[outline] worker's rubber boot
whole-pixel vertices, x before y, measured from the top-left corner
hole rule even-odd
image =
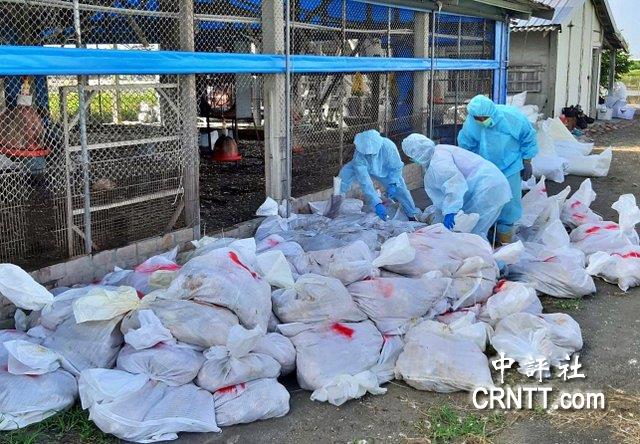
[[[505,245],[510,244],[513,242],[513,234],[512,230],[507,232],[503,232],[503,233],[498,232],[497,236],[499,244],[501,245]]]

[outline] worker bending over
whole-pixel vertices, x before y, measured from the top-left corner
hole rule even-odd
[[[400,157],[397,147],[391,140],[382,137],[377,130],[369,130],[358,134],[354,137],[355,152],[352,160],[343,166],[339,174],[341,181],[340,194],[345,194],[352,186],[354,179],[358,182],[366,198],[368,204],[374,208],[377,215],[383,220],[387,220],[387,211],[376,191],[373,184],[372,178],[381,183],[386,189],[387,195],[390,199],[398,201],[408,218],[414,218],[421,212],[416,208],[402,175],[404,165]]]
[[[521,198],[522,194],[522,179],[527,180],[531,175],[531,160],[538,152],[536,133],[528,119],[517,109],[509,106],[497,105],[487,97],[479,95],[471,100],[467,107],[468,116],[458,137],[459,146],[477,154],[496,165],[508,180],[512,194],[512,198],[503,208],[497,220],[497,233],[500,243],[505,244],[512,241],[515,226],[522,214]]]
[[[480,216],[472,232],[486,239],[488,231],[495,223],[504,205],[511,200],[511,190],[505,177],[495,165],[474,153],[452,145],[438,145],[422,134],[412,134],[402,141],[402,149],[407,156],[424,168],[424,188],[435,207],[444,215],[444,224],[449,230],[454,228],[456,214],[461,210],[467,214],[476,213]]]

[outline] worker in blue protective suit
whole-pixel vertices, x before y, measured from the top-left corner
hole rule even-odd
[[[381,183],[386,189],[389,198],[400,203],[404,212],[410,219],[414,219],[420,212],[416,207],[402,175],[404,165],[400,157],[397,147],[391,140],[382,137],[377,130],[369,130],[358,134],[354,137],[355,152],[352,160],[343,166],[339,174],[341,181],[341,194],[345,194],[351,187],[355,179],[358,182],[366,198],[368,204],[374,208],[377,215],[383,220],[387,220],[387,211],[376,191],[373,184],[372,178]]]
[[[449,230],[454,228],[456,214],[461,210],[467,214],[478,213],[479,219],[472,232],[486,239],[488,231],[495,223],[505,204],[511,200],[511,191],[508,181],[495,165],[470,151],[451,145],[437,145],[423,134],[412,134],[402,141],[402,149],[407,156],[424,168],[424,189],[435,206],[444,216],[444,224]]]
[[[514,227],[522,215],[521,199],[522,195],[522,179],[527,180],[531,175],[531,160],[538,152],[536,132],[526,117],[516,108],[503,105],[497,105],[487,97],[479,95],[471,100],[467,107],[468,116],[458,136],[458,142],[459,146],[477,154],[496,165],[508,180],[512,194],[512,198],[503,208],[497,220],[497,235],[500,243],[504,244],[512,242]]]

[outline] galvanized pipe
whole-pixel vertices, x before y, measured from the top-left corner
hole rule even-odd
[[[83,194],[84,212],[83,217],[85,254],[91,254],[92,250],[91,211],[91,198],[90,194],[91,190],[89,164],[89,155],[87,139],[86,116],[87,109],[85,101],[85,84],[87,80],[87,76],[78,76],[79,123],[81,152],[81,159],[83,175]],[[74,0],[73,4],[75,33],[76,37],[76,47],[80,48],[82,44],[80,13],[79,0]]]
[[[291,214],[292,182],[292,157],[291,134],[291,63],[291,7],[290,0],[285,0],[286,4],[285,40],[285,126],[286,164],[286,213],[288,218]]]

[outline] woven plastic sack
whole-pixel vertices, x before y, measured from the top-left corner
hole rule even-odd
[[[498,268],[493,257],[493,250],[488,242],[476,235],[465,233],[455,233],[448,230],[441,224],[436,224],[418,230],[408,235],[411,246],[417,251],[414,260],[404,264],[392,265],[386,265],[384,269],[409,277],[420,277],[427,273],[435,271],[441,272],[444,277],[451,278],[453,282],[450,298],[455,309],[484,301],[490,296],[498,276]]]
[[[203,348],[225,344],[231,327],[239,324],[238,317],[228,309],[209,304],[185,300],[157,300],[148,304],[147,309],[151,310],[157,316],[164,327],[169,330],[172,336],[178,341]],[[126,334],[132,330],[138,329],[140,325],[137,312],[132,312],[123,319],[121,326],[121,331]]]
[[[196,384],[210,392],[214,392],[222,388],[258,379],[279,377],[281,365],[274,358],[265,354],[252,352],[263,334],[259,329],[247,330],[240,326],[234,326],[230,331],[226,346],[215,346],[204,352],[205,361],[196,378]]]
[[[297,354],[296,365],[298,382],[303,389],[314,391],[311,399],[324,400],[338,406],[350,399],[364,395],[362,389],[375,394],[380,393],[379,387],[374,387],[369,384],[378,377],[373,373],[369,376],[361,373],[373,370],[378,362],[383,344],[383,337],[370,320],[356,323],[328,323],[311,325],[305,324],[284,324],[279,326],[282,333],[291,339],[296,349]]]
[[[609,171],[613,154],[612,148],[607,148],[603,153],[586,156],[565,154],[565,158],[568,162],[567,174],[580,176],[603,177],[607,176]]]
[[[251,264],[255,262],[255,255],[249,257],[233,249],[221,248],[189,260],[183,267],[167,291],[168,298],[177,299],[192,299],[198,301],[202,301],[227,308],[236,314],[243,325],[248,328],[260,327],[266,332],[271,310],[271,289],[269,283],[258,274]]]
[[[258,268],[261,274],[272,287],[284,288],[288,288],[292,287],[294,283],[294,279],[292,274],[291,267],[282,251],[276,250],[269,250],[257,256],[257,260]]]
[[[178,386],[169,386],[163,382],[149,381],[142,375],[135,375],[118,370],[92,369],[83,372],[78,382],[83,408],[89,409],[89,417],[103,432],[112,434],[123,440],[143,443],[172,440],[177,439],[178,432],[219,432],[216,422],[213,395],[191,383]]]
[[[446,393],[461,390],[471,391],[478,387],[493,387],[488,359],[474,341],[460,335],[441,323],[427,320],[409,330],[405,338],[405,346],[396,363],[396,377],[403,380],[409,385],[419,390],[426,390]]]
[[[167,287],[181,267],[175,262],[178,249],[177,247],[172,250],[163,254],[153,256],[137,266],[134,270],[125,270],[117,269],[103,278],[100,283],[103,285],[122,286],[129,286],[134,288],[138,291],[140,295],[145,295],[156,289]]]
[[[43,420],[73,405],[77,396],[78,390],[76,381],[72,374],[60,368],[62,358],[56,353],[38,345],[24,340],[13,340],[4,342],[4,346],[0,345],[7,353],[7,361],[0,368],[0,391],[2,395],[0,399],[0,430],[11,430],[24,427]]]
[[[337,279],[314,274],[305,274],[299,278],[292,289],[275,291],[272,296],[274,313],[284,323],[300,322],[305,323],[313,323],[331,321],[358,322],[366,319],[366,315],[361,311],[352,299],[346,287]]]
[[[280,364],[281,368],[280,375],[283,376],[288,374],[295,370],[296,352],[292,342],[286,337],[279,333],[271,332],[259,338],[252,350],[253,352],[270,356],[276,360]]]
[[[213,395],[215,407],[216,418],[220,426],[224,427],[239,424],[249,423],[259,420],[263,420],[285,416],[289,411],[289,392],[275,379],[260,379],[217,390]]]
[[[431,311],[441,301],[447,299],[452,282],[450,278],[437,277],[416,279],[412,278],[399,277],[395,278],[377,278],[354,283],[348,287],[349,293],[358,306],[383,334],[390,335],[404,334],[411,325]]]

